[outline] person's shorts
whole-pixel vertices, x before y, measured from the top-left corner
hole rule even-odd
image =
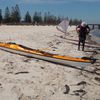
[[[80,36],[79,41],[82,43],[84,43],[86,39],[85,38],[81,38]]]

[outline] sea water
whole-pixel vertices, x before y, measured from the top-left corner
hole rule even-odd
[[[92,40],[100,44],[100,29],[95,29],[90,32],[91,36],[91,40]]]

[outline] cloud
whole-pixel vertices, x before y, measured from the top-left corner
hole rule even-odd
[[[62,3],[75,2],[100,2],[100,0],[15,0],[18,1],[21,3],[38,3],[36,4],[41,3]]]
[[[100,2],[100,0],[77,0],[75,1],[87,2]]]
[[[25,3],[66,3],[67,2],[67,0],[22,0],[23,2],[25,2]],[[70,1],[68,0],[68,1]]]

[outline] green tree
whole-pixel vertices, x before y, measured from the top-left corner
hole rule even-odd
[[[41,12],[39,12],[38,15],[39,20],[39,24],[42,24],[43,23],[43,19],[41,15]]]
[[[73,23],[72,19],[70,19],[69,24],[70,25],[74,24]]]
[[[16,21],[15,8],[13,6],[11,9],[11,21],[12,23],[16,22]]]
[[[49,26],[50,22],[50,12],[48,12],[47,15],[47,23]]]
[[[82,21],[83,20],[74,19],[70,19],[70,25],[77,25],[81,23]]]
[[[30,23],[32,22],[31,17],[28,11],[27,12],[24,19],[25,22]]]
[[[10,12],[8,7],[6,7],[5,12],[4,19],[4,23],[9,23],[10,21]]]
[[[45,11],[44,18],[44,24],[47,24],[47,13]]]
[[[57,19],[56,23],[57,22],[56,24],[59,24],[61,21],[61,17],[58,16]]]
[[[36,11],[33,16],[33,23],[36,24],[38,23],[38,15]]]
[[[21,19],[21,17],[19,7],[17,4],[15,7],[12,7],[11,14],[11,22],[15,23],[19,23]]]
[[[57,23],[57,17],[51,14],[50,13],[50,12],[46,13],[45,12],[44,21],[45,23],[49,25],[56,25]]]
[[[18,5],[16,3],[15,9],[16,21],[18,24],[20,22],[21,18],[20,10]]]
[[[0,8],[0,25],[2,21],[2,10]]]
[[[42,21],[41,12],[35,12],[33,18],[33,23],[38,25],[42,23]]]

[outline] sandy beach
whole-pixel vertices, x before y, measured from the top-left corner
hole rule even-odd
[[[0,100],[100,100],[100,50],[97,50],[96,46],[99,47],[100,45],[88,44],[86,45],[90,45],[85,47],[85,51],[90,51],[94,50],[97,51],[96,54],[92,52],[88,52],[80,51],[77,50],[77,41],[73,40],[78,40],[78,36],[75,30],[75,26],[68,27],[68,33],[66,37],[67,38],[61,38],[64,34],[56,29],[56,26],[11,26],[1,25],[0,28],[0,42],[12,42],[24,45],[25,46],[35,49],[37,49],[56,54],[72,56],[73,57],[78,57],[80,58],[85,56],[89,57],[92,56],[97,59],[98,59],[96,63],[92,64],[89,64],[88,66],[80,67],[79,65],[77,70],[77,66],[73,68],[70,67],[52,63],[37,59],[33,58],[29,58],[15,54],[10,53],[0,50]]]

